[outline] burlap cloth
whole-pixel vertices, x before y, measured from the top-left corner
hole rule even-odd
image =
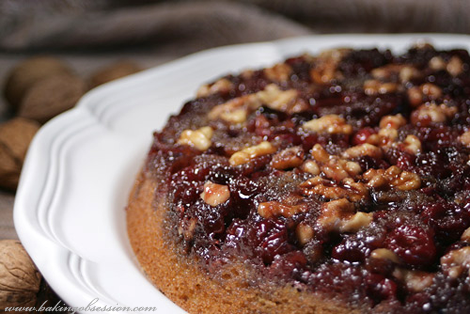
[[[55,55],[69,62],[84,78],[98,68],[120,59],[130,59],[137,62],[143,67],[152,67],[187,54],[216,46],[246,42],[263,41],[315,33],[374,32],[435,32],[470,33],[469,0],[324,0],[310,1],[306,0],[206,1],[176,1],[170,2],[143,0],[0,0],[0,85],[3,86],[6,74],[17,62],[31,55],[44,54]],[[16,238],[12,217],[14,194],[0,191],[0,238]],[[0,99],[0,118],[5,120],[8,116],[4,99]]]

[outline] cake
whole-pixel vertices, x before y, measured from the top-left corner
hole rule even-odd
[[[190,313],[470,313],[470,57],[465,49],[439,50],[428,44],[412,46],[401,54],[375,49],[335,49],[292,57],[270,67],[229,74],[201,87],[195,98],[184,104],[179,114],[171,116],[163,129],[154,133],[154,140],[131,192],[126,210],[129,239],[143,271],[151,282],[167,297]]]

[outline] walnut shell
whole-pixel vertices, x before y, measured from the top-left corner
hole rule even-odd
[[[0,310],[4,311],[6,307],[15,306],[28,307],[35,306],[41,282],[41,276],[31,259],[19,241],[15,240],[0,240]]]
[[[39,124],[37,122],[21,118],[15,118],[0,125],[0,187],[12,190],[16,189],[23,164],[27,150],[32,139],[39,128]]]
[[[107,67],[101,69],[96,72],[91,76],[90,81],[90,87],[93,88],[116,79],[118,79],[138,72],[142,70],[141,66],[131,61],[123,60],[115,63]]]
[[[76,76],[68,74],[58,74],[46,78],[38,82],[29,89],[19,107],[18,116],[31,119],[43,123],[63,112],[75,106],[77,102],[86,91],[86,84],[82,79]]]
[[[37,82],[45,78],[56,75],[59,73],[73,73],[73,70],[64,62],[56,58],[48,56],[39,56],[37,57],[29,58],[19,64],[11,70],[7,78],[4,90],[4,94],[12,109],[17,110],[27,91]]]

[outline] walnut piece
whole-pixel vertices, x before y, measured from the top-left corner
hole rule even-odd
[[[459,138],[460,142],[464,145],[470,148],[470,131],[467,131],[463,133]]]
[[[403,142],[402,144],[403,146],[403,150],[413,155],[415,155],[422,151],[422,146],[421,142],[417,136],[413,135],[407,135],[407,136]]]
[[[276,84],[270,84],[265,87],[265,89],[256,93],[235,98],[214,107],[208,114],[209,119],[214,120],[219,118],[231,124],[241,123],[245,122],[249,114],[256,110],[263,105],[265,105],[272,109],[280,111],[285,111],[291,113],[304,110],[304,106],[299,105],[301,100],[297,101],[298,92],[294,89],[282,91]]]
[[[422,105],[417,109],[412,112],[411,117],[411,121],[413,125],[427,126],[431,123],[443,123],[450,119],[454,116],[458,109],[454,107],[449,107],[445,104],[437,105],[434,103],[427,103]]]
[[[449,61],[446,67],[446,69],[453,77],[457,76],[463,72],[463,63],[461,59],[457,56],[453,56]]]
[[[272,160],[270,164],[273,168],[281,170],[298,167],[303,163],[304,159],[304,150],[299,146],[287,148],[274,155]]]
[[[40,289],[41,275],[19,241],[13,240],[2,240],[0,243],[0,310],[3,311],[7,307],[30,307],[35,306],[37,299],[37,295]]]
[[[302,246],[306,244],[312,239],[313,239],[314,234],[314,230],[311,226],[304,223],[299,223],[296,228],[296,235],[299,242]]]
[[[392,251],[388,249],[384,248],[379,248],[372,251],[370,256],[372,257],[370,258],[381,259],[386,259],[391,261],[395,263],[399,263],[399,259],[397,255]]]
[[[200,196],[203,201],[213,207],[223,203],[227,201],[230,197],[230,191],[228,187],[229,186],[217,184],[210,181],[207,181],[204,185],[203,191]]]
[[[248,147],[241,150],[235,153],[230,157],[229,162],[233,167],[239,165],[244,164],[257,157],[273,153],[277,150],[270,142],[264,141],[257,145]]]
[[[319,176],[309,179],[306,181],[302,182],[299,186],[301,192],[305,195],[319,195],[326,199],[334,200],[339,199],[346,199],[350,200],[354,202],[359,201],[368,197],[368,191],[366,187],[363,183],[359,182],[355,182],[352,178],[347,178],[338,183],[326,179]]]
[[[264,72],[267,78],[273,81],[277,81],[281,82],[283,81],[287,81],[291,75],[292,69],[288,64],[284,63],[278,63],[280,64],[275,64],[273,67],[264,69]]]
[[[212,144],[211,140],[213,133],[212,127],[207,126],[201,128],[197,130],[191,130],[187,129],[182,132],[177,142],[178,144],[191,146],[201,151],[207,150]]]
[[[233,88],[233,84],[227,79],[226,78],[222,78],[215,82],[216,83],[210,84],[202,85],[197,92],[197,97],[205,97],[215,93],[226,92]]]
[[[367,226],[371,223],[373,219],[373,215],[370,213],[358,212],[353,215],[347,219],[344,219],[341,223],[339,227],[339,231],[342,232],[356,232],[362,228]]]
[[[308,173],[315,175],[315,176],[320,174],[320,168],[316,162],[312,160],[306,160],[301,166],[301,170],[302,170]]]
[[[367,143],[365,143],[360,145],[354,146],[349,148],[343,152],[342,157],[350,159],[358,157],[367,156],[369,156],[373,158],[381,158],[383,153],[381,149],[381,148],[378,147],[374,145]]]
[[[470,242],[470,227],[466,229],[461,236],[461,241],[468,242],[466,243]]]
[[[260,203],[257,209],[259,215],[265,218],[268,218],[282,216],[287,218],[308,210],[308,208],[305,204],[295,205],[289,205],[285,204],[275,201],[269,201],[267,202]]]
[[[440,258],[440,262],[444,272],[450,276],[454,278],[458,277],[462,274],[465,269],[470,269],[470,247],[467,246],[456,250],[452,250]]]
[[[302,128],[319,133],[342,134],[351,134],[353,130],[351,125],[347,124],[344,118],[337,115],[332,114],[330,115],[326,115],[320,118],[311,120],[306,122],[302,125]]]
[[[377,80],[366,80],[363,87],[364,89],[365,94],[370,95],[384,94],[396,92],[398,89],[398,84],[390,82],[381,82]]]
[[[323,51],[314,61],[315,65],[310,72],[311,77],[313,82],[319,84],[328,84],[332,80],[336,78],[340,78],[342,74],[337,71],[337,67],[340,62],[351,50],[349,49],[340,48],[338,49],[332,49]]]
[[[403,126],[407,123],[406,119],[400,114],[396,114],[398,115],[389,115],[382,117],[378,126],[382,129],[394,129],[396,130]]]
[[[400,280],[402,280],[410,291],[418,292],[422,291],[428,287],[433,283],[434,275],[435,274],[422,271],[415,270],[411,270],[400,268],[396,268],[393,273],[393,276]]]
[[[339,231],[342,225],[343,219],[346,219],[350,218],[354,211],[354,205],[346,199],[343,198],[324,203],[321,209],[321,214],[317,220],[317,224],[318,224],[324,229],[328,231]]]
[[[429,100],[435,100],[442,96],[442,89],[437,86],[431,83],[424,83],[423,85],[417,86],[412,87],[407,90],[407,93],[410,104],[414,107],[420,106],[423,102],[425,97]]]
[[[400,190],[411,190],[418,189],[421,185],[421,180],[418,175],[411,172],[406,171],[402,171],[399,167],[395,166],[390,166],[387,170],[379,169],[370,169],[362,175],[366,181],[368,187],[379,188],[388,186],[391,187],[395,187]]]

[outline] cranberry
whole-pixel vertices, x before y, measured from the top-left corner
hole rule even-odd
[[[427,266],[433,264],[436,257],[436,248],[433,239],[433,235],[431,231],[419,226],[401,225],[392,231],[392,232],[388,234],[386,241],[388,248],[395,252],[405,263],[416,266]]]
[[[392,280],[381,275],[376,274],[372,274],[367,277],[367,288],[368,294],[376,304],[383,300],[387,300],[396,298],[397,292],[397,284]]]
[[[299,251],[292,251],[282,255],[276,255],[270,267],[270,271],[275,275],[280,276],[287,279],[287,278],[292,277],[298,280],[300,279],[303,271],[307,263],[305,256]]]
[[[362,241],[359,241],[353,237],[346,237],[339,245],[335,246],[332,252],[332,257],[341,260],[352,262],[360,262],[364,261],[365,257],[370,253],[370,249],[367,244]]]
[[[449,203],[444,201],[438,202],[440,203],[426,205],[421,213],[421,218],[435,229],[436,239],[443,245],[447,245],[451,244],[459,239],[464,230],[470,226],[470,212],[466,209],[454,203]]]
[[[376,134],[376,132],[373,128],[369,127],[364,127],[366,128],[361,129],[357,132],[355,134],[353,138],[352,139],[352,145],[360,145],[366,143],[368,139],[371,135]]]

